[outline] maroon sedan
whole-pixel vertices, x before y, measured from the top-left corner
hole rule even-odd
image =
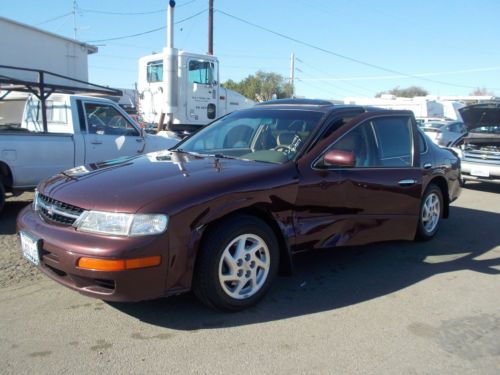
[[[433,144],[417,127],[411,112],[336,105],[324,101],[283,100],[270,102],[220,118],[171,150],[84,166],[63,172],[41,183],[38,187],[33,205],[21,211],[17,222],[24,256],[48,276],[68,287],[90,296],[111,301],[137,301],[181,293],[192,289],[203,302],[218,309],[237,310],[253,305],[266,293],[279,269],[290,272],[294,253],[301,250],[366,244],[379,241],[429,239],[436,234],[441,219],[448,216],[449,204],[459,196],[460,165],[456,154]]]

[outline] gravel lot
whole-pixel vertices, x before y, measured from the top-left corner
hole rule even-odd
[[[15,233],[14,217],[32,196],[28,194],[10,200],[0,219],[0,374],[140,373],[246,373],[329,374],[333,373],[392,374],[500,374],[500,186],[471,183],[451,209],[451,218],[443,222],[439,233],[433,241],[425,243],[399,242],[297,255],[295,275],[279,278],[264,301],[254,308],[240,313],[228,314],[212,311],[199,304],[191,294],[136,304],[110,304],[82,296],[43,277],[21,257]]]
[[[0,288],[1,288],[21,283],[34,282],[39,279],[43,278],[42,274],[32,267],[19,256],[19,246],[17,237],[15,234],[15,219],[18,213],[23,207],[31,202],[33,197],[33,193],[26,193],[21,196],[10,198],[4,210],[0,215]]]

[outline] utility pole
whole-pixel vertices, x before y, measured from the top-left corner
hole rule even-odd
[[[77,40],[77,27],[76,23],[77,7],[78,7],[77,2],[78,1],[74,0],[73,3],[73,12],[72,10],[73,16],[73,25],[74,35],[74,39]]]
[[[213,55],[213,4],[214,0],[209,0],[208,11],[208,55]]]
[[[294,53],[291,54],[290,67],[290,82],[292,90],[292,98],[294,98],[295,97],[294,92],[295,71],[295,57]]]

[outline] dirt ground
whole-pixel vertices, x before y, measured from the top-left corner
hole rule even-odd
[[[4,210],[0,215],[0,288],[3,288],[25,282],[32,282],[40,279],[44,276],[38,270],[25,261],[20,256],[20,250],[17,236],[15,234],[15,219],[20,209],[26,205],[31,203],[33,197],[33,193],[25,193],[20,196],[9,198]]]

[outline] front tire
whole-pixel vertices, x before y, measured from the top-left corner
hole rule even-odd
[[[255,217],[244,215],[238,215],[222,221],[209,229],[199,253],[193,283],[193,290],[196,296],[204,303],[210,307],[228,311],[238,311],[249,307],[257,303],[265,294],[269,288],[277,272],[279,261],[279,252],[278,243],[272,230],[263,222]]]
[[[430,184],[427,188],[422,199],[421,204],[419,221],[417,231],[417,239],[426,241],[431,239],[438,232],[440,220],[443,212],[443,196],[440,188],[436,185]]]

